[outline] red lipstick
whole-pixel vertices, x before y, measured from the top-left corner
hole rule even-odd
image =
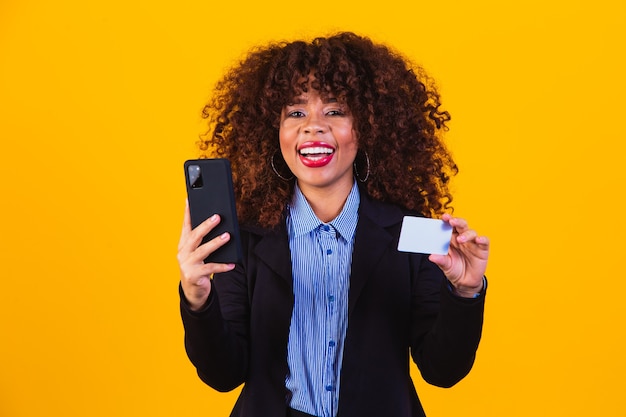
[[[305,166],[313,168],[322,167],[330,163],[334,155],[335,148],[324,142],[314,141],[306,142],[301,145],[298,150],[300,160]]]

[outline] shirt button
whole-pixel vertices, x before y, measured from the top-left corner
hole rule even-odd
[[[331,249],[327,249],[327,255],[331,255],[332,254],[332,250]]]
[[[332,295],[328,296],[329,303],[330,302],[334,302],[335,298],[333,295]]]
[[[335,341],[330,341],[329,344],[330,347],[335,347]]]
[[[328,232],[329,230],[330,232],[330,226],[326,225],[324,225],[323,228],[323,230]]]
[[[328,385],[325,387],[326,391],[331,391],[333,390],[333,386],[332,385]]]

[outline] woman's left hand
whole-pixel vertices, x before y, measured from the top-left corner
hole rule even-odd
[[[453,287],[457,295],[470,298],[483,290],[483,278],[485,274],[489,252],[490,241],[487,237],[477,235],[476,231],[472,230],[464,219],[453,217],[448,214],[444,214],[441,219],[453,226],[453,231],[449,250],[447,255],[439,255],[431,254],[428,259],[440,267]]]

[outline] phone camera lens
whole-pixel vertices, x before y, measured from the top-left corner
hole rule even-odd
[[[202,173],[199,165],[190,165],[188,169],[189,181],[190,184],[192,189],[201,188],[203,185]]]

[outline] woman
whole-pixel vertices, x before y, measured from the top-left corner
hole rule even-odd
[[[220,392],[245,384],[231,416],[424,416],[409,373],[409,358],[413,358],[426,382],[443,387],[453,386],[471,370],[481,334],[486,282],[484,278],[490,242],[470,228],[465,220],[447,214],[452,199],[447,182],[458,171],[440,136],[450,116],[440,109],[439,96],[425,73],[388,48],[351,33],[341,33],[327,38],[269,45],[253,51],[217,84],[212,101],[203,109],[210,130],[200,143],[201,149],[232,161],[244,255],[242,265],[203,263],[203,259],[230,239],[228,233],[200,246],[201,238],[220,222],[217,215],[192,230],[187,209],[177,257],[181,268],[181,307],[187,353],[202,380]],[[396,248],[403,215],[439,217],[454,227],[448,255],[429,255],[400,252]]]

